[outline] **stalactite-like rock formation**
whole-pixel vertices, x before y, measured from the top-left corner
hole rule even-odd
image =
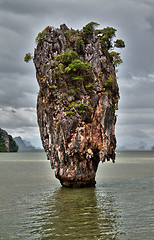
[[[40,88],[37,103],[37,112],[39,128],[43,146],[53,169],[55,169],[55,175],[60,181],[63,186],[70,187],[74,187],[95,186],[95,177],[98,165],[100,161],[104,162],[110,160],[115,161],[115,149],[116,145],[115,132],[115,124],[116,120],[115,111],[117,107],[119,96],[119,91],[116,79],[115,68],[116,59],[113,55],[109,53],[107,44],[112,44],[109,37],[107,42],[98,31],[94,30],[94,23],[80,30],[69,29],[65,24],[61,25],[59,29],[51,27],[47,27],[44,31],[40,33],[36,39],[37,43],[37,47],[34,54],[34,62],[36,70],[36,76]]]

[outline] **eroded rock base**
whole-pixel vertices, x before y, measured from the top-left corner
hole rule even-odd
[[[95,187],[96,182],[95,179],[91,179],[89,180],[90,179],[85,179],[85,182],[84,180],[82,181],[83,180],[79,181],[75,181],[71,180],[73,181],[63,178],[61,178],[60,182],[63,187],[70,188],[84,188],[91,187]]]
[[[95,180],[96,172],[98,167],[99,161],[99,159],[95,158],[89,159],[91,160],[84,159],[78,158],[80,159],[74,158],[73,157],[70,159],[64,164],[59,168],[58,167],[55,171],[55,175],[56,177],[60,182],[63,187],[75,188],[94,187],[95,187],[96,182]]]

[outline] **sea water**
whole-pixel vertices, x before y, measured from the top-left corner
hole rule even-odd
[[[7,153],[0,153],[0,239],[17,239],[66,240],[93,240],[97,239],[108,240],[150,240],[154,239],[154,152],[148,152],[118,152],[115,164],[108,162],[99,165],[96,179],[97,183],[95,188],[71,189],[67,189],[60,186],[59,181],[55,179],[53,170],[51,170],[49,161],[47,161],[44,152],[29,152]]]

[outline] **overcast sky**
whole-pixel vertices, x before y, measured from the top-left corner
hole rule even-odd
[[[38,90],[38,85],[35,76],[35,71],[33,63],[26,64],[23,59],[27,52],[33,52],[35,45],[35,39],[38,33],[44,29],[47,25],[58,27],[64,22],[69,28],[80,29],[88,23],[92,21],[99,23],[101,28],[111,26],[117,29],[117,37],[123,39],[126,45],[125,49],[121,49],[121,55],[124,63],[119,67],[118,78],[121,100],[120,98],[119,110],[117,111],[118,119],[116,127],[116,131],[118,146],[138,145],[142,141],[150,147],[154,144],[154,45],[154,0],[69,0],[0,0],[0,127],[4,129],[14,136],[20,136],[25,139],[29,139],[35,146],[40,146],[40,140],[38,127],[36,117],[36,102]]]

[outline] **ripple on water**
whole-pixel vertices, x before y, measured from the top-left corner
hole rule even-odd
[[[150,176],[154,168],[152,162],[152,155],[150,155],[150,160],[147,164],[137,163],[139,159],[138,157],[136,163],[131,165],[132,159],[130,162],[129,168],[125,177],[120,177],[125,175],[125,170],[129,164],[116,165],[114,172],[117,172],[114,176],[109,172],[110,177],[98,178],[96,188],[82,189],[65,189],[60,187],[57,182],[55,183],[48,165],[40,161],[24,162],[7,162],[3,161],[0,170],[0,183],[1,187],[0,204],[0,240],[16,239],[25,240],[49,240],[71,240],[84,239],[92,240],[97,239],[108,240],[112,239],[117,240],[142,240],[140,239],[152,240],[154,232],[154,191],[153,187],[154,183],[154,178]],[[105,166],[104,171],[110,170],[110,165]],[[141,176],[145,170],[145,175]],[[132,169],[131,174],[128,172]]]

